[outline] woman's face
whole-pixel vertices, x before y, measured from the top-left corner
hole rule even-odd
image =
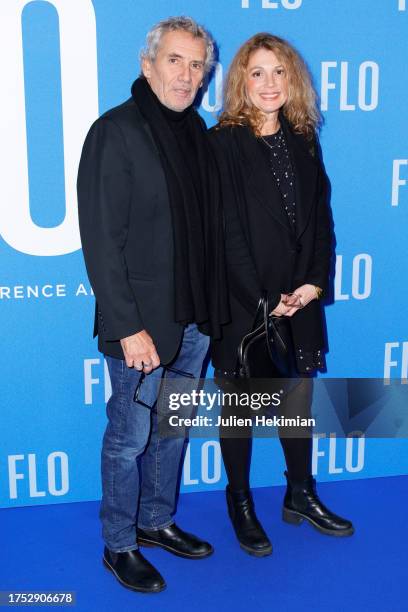
[[[251,54],[246,71],[246,90],[250,101],[257,109],[266,114],[277,113],[282,107],[288,99],[288,81],[286,69],[282,63],[277,57],[274,52],[266,49],[259,49]]]

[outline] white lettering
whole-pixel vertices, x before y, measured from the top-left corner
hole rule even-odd
[[[92,404],[93,401],[92,390],[93,385],[98,385],[101,379],[92,377],[92,366],[100,364],[100,358],[94,358],[92,359],[84,359],[84,390],[85,404],[88,405]]]
[[[37,298],[39,297],[39,287],[37,286],[33,287],[29,286],[27,286],[27,296],[29,299],[32,295],[33,296]]]
[[[81,295],[79,294],[87,295],[87,292],[83,283],[81,283],[78,287],[76,292],[75,295],[76,296]]]
[[[393,161],[392,186],[392,197],[391,206],[398,206],[399,202],[399,187],[407,184],[407,179],[400,179],[400,170],[401,166],[408,166],[408,159],[398,159]]]
[[[364,466],[365,440],[360,431],[358,436],[354,435],[358,432],[353,432],[354,434],[346,437],[345,464],[343,468],[336,464],[337,454],[337,438],[335,433],[330,433],[329,438],[328,461],[328,474],[340,474],[344,472],[344,468],[349,472],[357,472],[362,470]],[[313,434],[312,469],[313,476],[318,473],[318,459],[326,456],[326,450],[319,450],[319,439],[327,437],[324,433]],[[355,446],[355,439],[357,439],[357,460],[355,464],[353,462],[353,450]]]
[[[54,452],[49,455],[47,460],[48,474],[48,485],[49,493],[54,496],[61,496],[67,494],[69,490],[69,480],[68,457],[66,453],[62,452]],[[61,483],[60,488],[57,488],[56,480],[56,462],[57,458],[59,465],[59,475]]]
[[[394,367],[398,366],[398,361],[392,360],[391,357],[392,350],[399,347],[399,342],[390,342],[385,344],[384,367],[384,378],[389,380],[391,371],[391,367]]]
[[[48,291],[48,289],[51,290],[52,288],[52,286],[50,285],[44,285],[42,289],[42,293],[44,297],[49,298],[53,295],[51,291]]]
[[[301,7],[303,0],[280,0],[283,8],[290,10],[297,9]],[[271,0],[262,0],[261,5],[263,9],[275,9],[279,8],[279,2]],[[241,0],[241,7],[244,9],[248,9],[250,6],[250,0]]]
[[[343,267],[343,255],[336,255],[335,278],[334,284],[335,292],[335,301],[349,300],[350,298],[349,294],[343,293],[342,292]]]
[[[8,299],[10,299],[10,288],[8,287],[0,287],[0,299],[2,299],[5,297]]]
[[[372,285],[372,259],[370,255],[363,253],[357,255],[353,258],[352,265],[351,290],[352,297],[359,300],[366,299],[371,295]],[[343,256],[337,254],[336,261],[334,286],[335,292],[335,301],[342,301],[350,299],[350,294],[343,291]]]
[[[8,458],[8,467],[9,487],[9,491],[10,499],[17,499],[18,496],[17,491],[17,480],[24,480],[24,474],[17,472],[16,462],[24,460],[24,455],[10,455]]]
[[[207,441],[202,445],[201,452],[201,461],[202,481],[208,484],[212,484],[219,481],[221,477],[221,457],[220,446],[219,442],[213,441]],[[209,454],[211,448],[213,450],[212,465],[212,476],[210,476],[209,471]]]
[[[361,300],[366,299],[370,296],[371,292],[372,270],[372,259],[370,255],[362,253],[353,258],[352,277],[352,294],[355,299]],[[360,277],[362,274],[360,264],[363,261],[363,278],[364,282],[362,291],[360,293]]]
[[[287,9],[290,10],[292,10],[300,8],[302,4],[302,0],[282,0],[282,6]]]
[[[391,368],[398,367],[399,361],[392,359],[392,351],[396,348],[400,348],[400,342],[391,342],[385,343],[384,366],[384,379],[391,379]],[[408,341],[402,342],[401,366],[400,377],[402,381],[403,379],[405,385],[408,377]]]
[[[372,111],[377,108],[379,95],[379,67],[377,63],[370,61],[366,61],[361,64],[359,70],[359,80],[358,103],[360,109],[364,111]],[[367,71],[371,71],[371,100],[367,103]]]
[[[2,137],[0,145],[0,165],[1,171],[0,190],[0,233],[5,241],[16,250],[30,255],[41,256],[63,255],[78,250],[80,246],[76,194],[76,178],[80,154],[87,130],[98,114],[97,58],[95,13],[91,0],[48,0],[58,11],[59,19],[64,147],[65,187],[66,199],[64,220],[59,226],[49,228],[41,227],[33,222],[30,213],[24,80],[23,47],[21,20],[22,9],[32,0],[3,0],[0,4],[0,39],[8,53],[0,53],[0,73],[5,84],[0,101],[1,115],[8,119],[2,123]]]
[[[104,360],[104,384],[105,398],[104,398],[106,403],[108,402],[112,394],[112,389],[110,377],[107,363],[105,359]]]
[[[378,64],[372,61],[365,61],[359,66],[358,85],[358,107],[364,111],[372,111],[377,108],[379,97],[379,68]],[[329,90],[336,90],[336,80],[329,80],[329,70],[338,67],[338,62],[328,61],[323,61],[321,67],[321,110],[326,112],[329,108]],[[340,111],[356,111],[356,104],[350,102],[348,98],[349,84],[349,63],[342,61],[340,64],[340,94],[339,105]]]
[[[321,71],[321,111],[328,111],[328,91],[337,88],[334,82],[329,81],[329,69],[337,67],[337,62],[330,61],[322,62]]]
[[[222,105],[223,74],[223,69],[221,63],[217,62],[215,67],[214,76],[209,85],[207,80],[205,87],[205,92],[203,96],[202,103],[202,107],[205,111],[210,112],[215,112],[221,109]],[[210,87],[213,88],[214,86],[214,101],[212,104],[210,101]]]
[[[312,461],[312,472],[315,476],[318,472],[318,461],[319,457],[325,457],[325,450],[319,450],[319,440],[326,437],[324,433],[319,433],[317,434],[313,434],[313,438]]]
[[[357,437],[353,436],[348,436],[346,440],[346,470],[351,473],[358,472],[362,470],[364,466],[365,452],[365,439],[362,435]],[[353,449],[355,445],[355,440],[357,440],[357,463],[353,466]]]
[[[57,451],[50,454],[47,459],[48,492],[54,496],[61,496],[66,494],[69,489],[69,481],[68,458],[67,453]],[[9,485],[10,499],[18,499],[17,481],[26,479],[26,474],[22,472],[17,472],[16,466],[16,462],[25,460],[25,455],[10,455],[8,458],[8,465]],[[37,474],[36,455],[31,453],[27,455],[28,461],[28,474],[29,494],[30,498],[46,497],[46,492],[38,489],[37,482]],[[57,472],[60,483],[60,487],[57,486]],[[58,462],[59,466],[58,471],[56,468]]]
[[[11,287],[0,287],[0,299],[6,298],[11,299],[39,298],[43,297],[47,299],[54,297],[66,297],[66,284],[60,284],[55,285],[50,284],[46,284],[41,286],[37,285],[32,286],[28,285],[19,285]]]
[[[331,433],[329,439],[329,468],[328,470],[330,474],[338,474],[343,472],[343,468],[336,467],[336,444],[337,442],[335,433]]]
[[[408,342],[403,342],[402,362],[401,365],[401,380],[405,383],[403,384],[408,384]]]
[[[36,462],[36,458],[35,454],[29,454],[28,457],[29,484],[29,491],[30,497],[44,497],[47,493],[44,491],[39,491],[37,488],[37,475]]]
[[[355,105],[347,103],[348,87],[348,62],[341,62],[341,66],[340,89],[340,111],[355,111]]]

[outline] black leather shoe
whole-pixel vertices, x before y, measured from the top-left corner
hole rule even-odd
[[[301,524],[305,518],[308,521],[318,530],[322,533],[335,536],[350,536],[355,532],[351,522],[331,512],[320,500],[316,492],[316,480],[311,476],[300,482],[294,482],[290,480],[286,471],[284,472],[287,479],[287,488],[284,500],[283,511],[282,517],[285,522],[297,525]]]
[[[269,539],[256,516],[252,496],[249,490],[232,491],[227,485],[226,494],[228,512],[241,548],[250,554],[261,557],[272,554],[272,545]]]
[[[104,552],[103,562],[106,568],[112,572],[120,583],[125,587],[135,591],[146,593],[157,593],[165,589],[166,584],[163,578],[160,574],[143,556],[139,550],[115,553],[110,551],[105,547]]]
[[[143,530],[138,527],[137,534],[137,540],[139,545],[149,547],[160,547],[178,556],[190,559],[201,559],[207,557],[213,553],[214,549],[210,544],[182,530],[175,523],[165,528],[157,530]]]

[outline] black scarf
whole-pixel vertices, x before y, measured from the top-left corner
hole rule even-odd
[[[221,335],[220,326],[228,321],[226,278],[220,190],[218,172],[207,142],[204,123],[192,106],[181,112],[173,111],[161,104],[144,77],[134,81],[131,92],[134,100],[149,125],[162,162],[168,189],[172,219],[174,242],[175,320],[184,325],[195,322],[201,331],[216,338]]]

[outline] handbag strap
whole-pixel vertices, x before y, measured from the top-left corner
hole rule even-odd
[[[255,313],[251,330],[252,333],[260,325],[257,325],[258,317],[262,311],[263,315],[263,323],[266,327],[268,318],[268,306],[269,302],[267,292],[266,290],[262,290],[262,293],[259,299],[256,312]]]
[[[268,330],[272,330],[273,342],[279,345],[281,351],[287,352],[287,348],[275,323],[274,318],[270,313],[268,293],[263,289],[261,297],[258,304],[257,312],[255,318],[254,325],[252,331],[254,330],[255,322],[262,308],[263,311],[263,325],[265,332],[265,336],[267,345],[270,350],[271,347],[271,335]]]

